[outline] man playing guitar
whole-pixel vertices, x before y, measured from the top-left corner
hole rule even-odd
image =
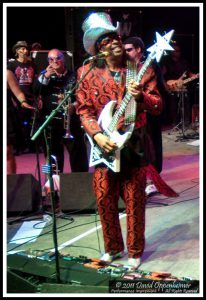
[[[199,78],[199,73],[195,74],[191,73],[191,77],[189,77],[185,79],[184,80],[185,74],[185,72],[184,72],[181,77],[180,77],[176,80],[172,80],[172,79],[167,81],[166,84],[167,90],[170,91],[178,91],[187,87],[185,85],[189,83],[190,82],[191,82],[196,79]]]
[[[168,93],[165,102],[165,125],[169,125],[176,126],[180,122],[181,116],[181,106],[180,95],[182,92],[181,98],[185,97],[184,98],[184,114],[185,118],[184,122],[188,125],[190,124],[191,120],[192,102],[194,97],[191,97],[190,92],[188,89],[188,84],[200,76],[192,72],[190,67],[188,61],[183,57],[181,48],[179,44],[174,40],[172,46],[174,49],[174,51],[171,51],[170,54],[163,59],[161,64],[162,66],[162,71],[166,89]]]
[[[118,203],[120,194],[125,203],[127,216],[127,237],[128,265],[135,269],[139,267],[145,244],[145,192],[147,167],[150,162],[152,154],[146,130],[146,111],[153,114],[159,114],[162,109],[162,100],[157,87],[156,77],[152,68],[147,68],[140,64],[138,70],[143,75],[139,81],[127,80],[128,76],[122,43],[118,33],[118,27],[112,25],[110,16],[105,13],[93,13],[84,21],[82,28],[84,32],[83,41],[85,51],[94,57],[94,61],[86,65],[78,69],[78,78],[81,82],[76,92],[78,104],[77,110],[85,130],[90,137],[92,149],[97,149],[92,158],[95,164],[95,169],[93,177],[93,185],[102,226],[105,250],[105,254],[100,259],[109,262],[125,255],[124,245],[119,218]],[[121,150],[121,155],[118,147],[119,141],[108,134],[116,132],[120,130],[120,138],[128,133],[129,138]],[[118,151],[119,155],[120,165],[115,171],[115,166],[111,169],[113,153]],[[116,110],[111,122],[105,130],[100,124],[104,125],[116,103]],[[128,109],[130,103],[138,107],[127,111],[123,108]],[[117,125],[117,130],[113,130],[119,115],[121,116]],[[129,136],[127,128],[131,129],[130,124],[134,129]],[[109,106],[108,114],[101,115]],[[127,102],[127,97],[132,97],[133,101]],[[121,104],[128,103],[125,108]],[[128,120],[133,122],[126,125]],[[105,58],[98,60],[98,56]],[[142,68],[148,72],[141,72]],[[121,115],[122,110],[125,114]]]

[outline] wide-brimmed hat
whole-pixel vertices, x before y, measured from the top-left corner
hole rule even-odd
[[[91,55],[95,55],[96,53],[95,44],[99,37],[108,33],[117,33],[119,28],[119,22],[117,22],[117,26],[115,27],[113,26],[111,18],[107,13],[101,12],[97,12],[99,13],[93,13],[88,17],[85,20],[82,25],[82,30],[84,31],[83,42],[84,47],[87,53]]]
[[[28,49],[28,45],[26,41],[19,41],[12,47],[12,51],[15,53],[16,53],[16,49],[23,47],[24,47]]]

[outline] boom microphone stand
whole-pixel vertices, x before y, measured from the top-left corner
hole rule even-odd
[[[48,162],[48,171],[50,187],[50,194],[52,206],[53,227],[53,237],[55,253],[56,267],[56,279],[59,284],[60,281],[59,260],[58,244],[57,239],[56,218],[55,211],[54,206],[55,208],[54,191],[54,187],[52,174],[52,170],[50,148],[50,143],[48,143],[47,146],[48,158],[47,156]],[[66,96],[58,106],[51,113],[47,118],[46,120],[32,137],[31,140],[35,142],[36,139],[49,124],[55,115],[57,114],[68,99],[86,76],[94,67],[94,64],[91,64],[91,65],[85,74],[81,76],[80,80],[75,85],[72,89],[67,92],[66,91]]]

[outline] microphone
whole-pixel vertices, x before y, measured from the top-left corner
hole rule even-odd
[[[48,71],[46,69],[40,72],[41,76],[42,75],[46,73]]]
[[[102,52],[94,56],[92,56],[85,60],[87,61],[91,61],[104,58],[109,56],[111,54],[107,51],[103,51],[105,52]]]
[[[55,79],[57,78],[56,72],[54,75],[53,73],[50,77],[50,78]],[[40,75],[44,75],[47,71],[46,69],[42,71],[41,70]]]

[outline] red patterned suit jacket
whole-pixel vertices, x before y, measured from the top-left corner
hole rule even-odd
[[[117,104],[119,105],[124,95],[125,91],[126,73],[126,69],[122,67],[121,74],[121,84],[116,83],[107,67],[99,68],[95,66],[86,76],[80,84],[78,89],[76,91],[76,96],[78,103],[77,113],[80,114],[82,124],[87,133],[92,137],[98,132],[101,132],[101,129],[97,122],[100,115],[105,105],[111,100],[117,100]],[[160,114],[162,110],[162,100],[159,92],[157,88],[157,83],[155,74],[152,68],[149,67],[142,78],[141,83],[143,86],[143,96],[140,103],[138,101],[136,119],[136,127],[138,128],[146,124],[146,111],[156,115]],[[90,66],[90,64],[79,68],[77,72],[77,79],[80,80],[81,75],[85,74]]]

